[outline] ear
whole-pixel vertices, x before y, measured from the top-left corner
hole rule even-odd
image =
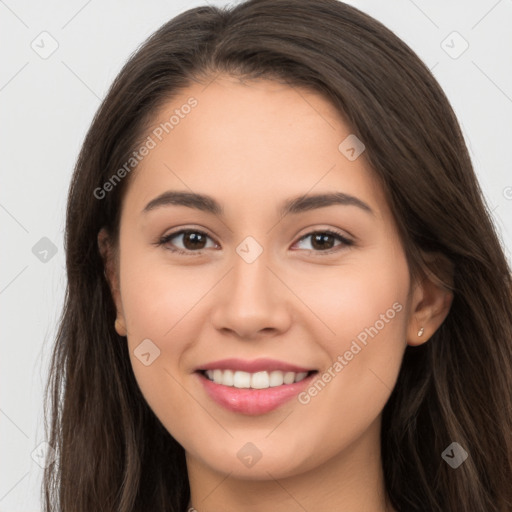
[[[407,344],[413,346],[417,346],[426,342],[436,331],[441,325],[447,316],[449,312],[453,299],[453,292],[449,289],[440,281],[436,278],[425,276],[421,281],[416,283],[412,295],[411,312],[407,332]]]
[[[100,253],[103,260],[105,276],[110,289],[116,307],[117,313],[115,324],[116,332],[121,336],[126,336],[127,334],[126,324],[122,305],[119,282],[119,274],[110,237],[106,229],[103,228],[99,231],[97,240]]]

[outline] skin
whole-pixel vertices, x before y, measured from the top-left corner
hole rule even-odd
[[[363,154],[351,162],[337,148],[352,131],[327,100],[315,93],[266,80],[243,82],[222,74],[207,86],[194,82],[160,110],[151,126],[164,122],[193,95],[199,104],[144,158],[132,175],[122,207],[118,262],[104,230],[98,236],[117,308],[116,331],[127,338],[134,374],[146,400],[168,431],[185,448],[192,503],[199,512],[338,510],[342,511],[387,511],[380,448],[381,414],[395,384],[406,345],[425,343],[446,318],[453,296],[427,279],[413,284],[395,223],[383,193]],[[231,356],[246,359],[270,357],[326,372],[365,328],[373,325],[396,303],[404,306],[324,388],[305,405],[294,399],[268,414],[253,416],[228,411],[210,400],[194,370],[202,364]],[[334,205],[280,218],[277,212],[282,201],[298,195],[337,191],[355,196],[371,206],[373,216],[356,206]],[[225,208],[224,218],[185,206],[171,205],[140,213],[149,201],[168,189],[211,194]],[[322,229],[335,229],[356,243],[348,247],[334,237],[324,249],[313,246],[313,237],[301,238]],[[154,245],[162,236],[185,228],[202,230],[210,237],[199,247],[179,234],[164,246]],[[159,356],[147,367],[133,353],[142,340],[149,338],[161,351]],[[263,253],[249,265],[235,249],[249,235],[261,245]],[[254,443],[262,457],[249,468],[236,455],[247,442]],[[189,252],[184,256],[168,250],[173,245]],[[202,248],[202,256],[192,254]]]

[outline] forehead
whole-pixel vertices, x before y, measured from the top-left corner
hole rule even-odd
[[[316,92],[268,80],[241,81],[231,76],[221,76],[207,83],[193,83],[162,106],[152,120],[146,134],[151,139],[153,147],[141,161],[134,172],[136,186],[130,186],[126,199],[137,202],[139,206],[167,188],[207,193],[225,197],[227,202],[251,204],[256,208],[263,203],[311,192],[339,191],[365,197],[365,202],[372,202],[377,212],[385,207],[383,194],[366,162],[364,152],[356,160],[350,160],[343,151],[354,136],[350,127],[330,102]]]

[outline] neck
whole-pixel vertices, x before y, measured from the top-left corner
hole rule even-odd
[[[237,478],[234,471],[227,474],[217,472],[197,459],[186,453],[191,495],[190,507],[187,512],[208,512],[222,510],[226,512],[236,512],[243,510],[249,512],[261,512],[269,510],[276,512],[287,512],[292,509],[301,508],[307,510],[336,510],[340,512],[353,512],[367,510],[378,512],[394,512],[387,502],[380,453],[380,416],[359,439],[353,442],[344,450],[308,471],[280,476],[275,465],[267,470],[262,466],[260,479]]]

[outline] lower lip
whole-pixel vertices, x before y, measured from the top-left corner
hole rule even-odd
[[[210,380],[200,372],[197,373],[207,393],[215,402],[229,410],[235,412],[248,415],[260,415],[274,410],[293,398],[309,385],[316,375],[316,372],[308,376],[300,382],[262,389],[257,389],[245,388],[241,389],[230,386],[218,384]]]

